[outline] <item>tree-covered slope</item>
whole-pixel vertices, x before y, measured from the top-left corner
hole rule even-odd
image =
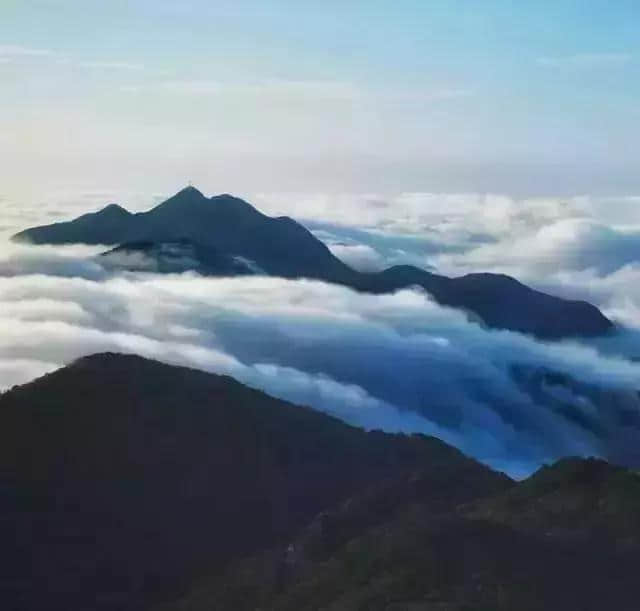
[[[544,469],[527,480],[489,497],[470,503],[461,502],[444,481],[414,475],[391,486],[379,486],[318,517],[300,536],[288,544],[233,564],[226,572],[204,579],[178,602],[159,607],[159,611],[250,611],[534,611],[632,611],[638,608],[637,566],[640,559],[640,520],[638,516],[639,475],[597,460],[567,459]]]
[[[511,482],[434,438],[365,432],[319,412],[280,401],[228,378],[124,355],[105,354],[84,358],[65,368],[0,396],[0,571],[2,575],[3,608],[23,611],[94,609],[120,611],[146,609],[152,602],[170,600],[202,575],[222,570],[231,560],[289,540],[318,513],[381,482],[393,482],[416,471],[467,483],[455,493],[468,501],[483,493],[506,489]]]

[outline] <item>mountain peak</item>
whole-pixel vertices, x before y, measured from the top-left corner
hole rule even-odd
[[[117,203],[110,203],[99,211],[98,210],[98,214],[105,215],[105,214],[114,216],[118,215],[123,216],[129,216],[132,214]]]
[[[505,489],[503,478],[444,444],[427,437],[367,433],[320,412],[276,399],[227,377],[125,355],[103,353],[78,360],[74,364],[0,395],[0,564],[2,568],[2,609],[99,609],[103,611],[135,611],[157,607],[160,594],[169,600],[210,568],[289,540],[321,511],[338,505],[381,481],[399,481],[418,469],[440,474],[444,462],[456,474],[474,470],[473,481],[487,482],[481,492]],[[27,438],[34,447],[24,448]]]
[[[196,195],[201,197],[205,197],[203,193],[198,189],[192,185],[190,183],[189,185],[183,188],[179,191],[178,191],[174,197],[178,195],[188,194],[191,195]]]
[[[166,200],[166,202],[177,200],[181,202],[184,201],[205,201],[215,203],[232,203],[257,210],[253,206],[244,200],[230,193],[222,193],[214,195],[210,197],[205,196],[201,191],[192,185],[188,185]],[[158,205],[162,206],[163,204]]]
[[[199,190],[195,186],[189,185],[185,187],[166,200],[166,201],[170,201],[178,199],[181,200],[189,199],[190,200],[207,200],[206,196]]]
[[[199,214],[216,215],[221,214],[225,216],[217,218],[217,222],[232,223],[236,218],[265,217],[260,212],[245,200],[226,193],[207,197],[200,191],[192,186],[188,186],[146,213],[151,216],[157,215],[164,218],[165,223],[169,220],[173,228],[173,222],[183,222],[190,215]],[[198,230],[203,222],[212,222],[213,216],[206,221],[198,220]],[[180,215],[181,220],[177,219],[176,215]],[[226,215],[231,215],[228,219]]]

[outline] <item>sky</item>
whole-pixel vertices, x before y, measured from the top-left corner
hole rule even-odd
[[[636,148],[640,133],[640,5],[636,2],[396,1],[199,1],[0,0],[0,391],[53,370],[81,356],[102,350],[123,351],[227,374],[276,396],[320,409],[367,428],[434,434],[493,466],[520,478],[544,463],[569,454],[602,456],[637,468],[640,464],[640,170]],[[268,215],[292,215],[354,268],[369,271],[406,263],[451,276],[474,272],[506,273],[531,286],[565,298],[590,300],[618,325],[609,337],[547,343],[516,333],[486,329],[461,312],[437,306],[425,292],[409,289],[385,296],[369,296],[319,282],[270,278],[214,279],[189,273],[164,276],[109,268],[97,254],[107,247],[37,247],[12,243],[9,236],[27,227],[69,219],[116,201],[131,211],[147,210],[191,182],[208,195],[227,192],[242,196]]]
[[[530,3],[503,0],[471,1],[291,1],[99,0],[3,0],[0,4],[0,164],[3,189],[25,197],[27,183],[38,192],[73,185],[81,189],[127,188],[148,193],[175,190],[190,180],[208,190],[248,194],[262,191],[349,192],[489,192],[515,196],[632,195],[640,192],[636,146],[640,132],[640,38],[636,35],[640,9],[635,1],[541,1]]]

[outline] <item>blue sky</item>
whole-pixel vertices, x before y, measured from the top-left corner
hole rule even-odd
[[[44,184],[71,182],[98,188],[120,181],[139,189],[166,189],[190,179],[214,190],[250,192],[259,190],[497,192],[519,195],[634,194],[640,191],[636,149],[640,130],[640,6],[635,2],[400,1],[396,2],[188,1],[97,1],[57,0],[25,2],[4,0],[0,5],[0,161],[15,190],[33,177]]]

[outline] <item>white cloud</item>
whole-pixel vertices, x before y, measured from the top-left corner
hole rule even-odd
[[[567,453],[595,453],[629,461],[629,447],[616,441],[617,408],[594,399],[606,392],[632,410],[639,410],[636,390],[640,366],[617,357],[614,345],[602,354],[592,347],[575,343],[547,344],[512,333],[486,330],[467,321],[464,313],[436,306],[424,293],[406,290],[390,295],[366,295],[318,282],[266,278],[206,279],[195,275],[111,274],[87,259],[90,251],[23,247],[0,257],[0,326],[0,382],[6,386],[23,381],[85,354],[107,350],[129,352],[226,374],[285,399],[312,406],[364,427],[433,433],[493,465],[535,465]],[[555,371],[573,381],[567,388],[522,380],[541,371]],[[554,405],[572,403],[576,421],[555,409]],[[596,436],[580,418],[595,423],[604,433]],[[526,384],[541,384],[535,399]]]
[[[606,314],[629,325],[640,327],[640,297],[631,278],[640,264],[640,206],[638,197],[575,197],[521,199],[491,194],[406,193],[393,196],[371,193],[359,195],[260,194],[255,199],[259,206],[273,214],[287,213],[302,220],[339,256],[357,266],[359,254],[370,259],[371,267],[408,263],[451,276],[475,272],[507,273],[534,287],[557,295],[588,300],[602,308]],[[619,280],[624,276],[628,284]]]
[[[362,244],[355,244],[336,243],[329,244],[329,248],[334,255],[355,269],[367,272],[380,271],[386,267],[384,258],[380,253],[370,246]]]
[[[0,323],[0,359],[25,359],[25,368],[8,368],[1,378],[7,384],[28,379],[30,371],[44,371],[83,354],[101,350],[123,350],[225,373],[293,401],[306,403],[365,426],[434,432],[495,466],[510,460],[531,466],[564,453],[601,453],[619,460],[635,461],[630,445],[616,440],[616,409],[638,412],[637,391],[640,367],[622,358],[640,356],[640,333],[623,328],[615,337],[582,344],[545,344],[511,333],[488,331],[468,322],[462,313],[437,307],[419,292],[408,291],[382,296],[364,295],[314,282],[296,282],[257,277],[234,280],[203,279],[196,276],[115,275],[92,258],[101,248],[53,248],[4,245],[0,257]],[[638,198],[574,198],[517,199],[496,195],[408,193],[396,195],[265,195],[247,198],[269,214],[305,215],[310,228],[340,256],[363,268],[410,261],[452,275],[475,271],[503,271],[547,292],[592,301],[617,320],[640,329],[640,266],[637,235],[640,228]],[[2,200],[3,218],[15,228],[77,214],[114,200],[138,211],[165,197],[133,198],[97,191],[80,198],[67,195],[28,206]],[[568,388],[532,378],[532,372],[555,371],[573,381]],[[569,402],[578,421],[573,421],[558,407]],[[526,389],[526,384],[540,384],[536,398]],[[588,429],[595,425],[606,432],[604,440]],[[145,260],[136,261],[140,270],[149,266]],[[619,440],[635,436],[627,430]]]

